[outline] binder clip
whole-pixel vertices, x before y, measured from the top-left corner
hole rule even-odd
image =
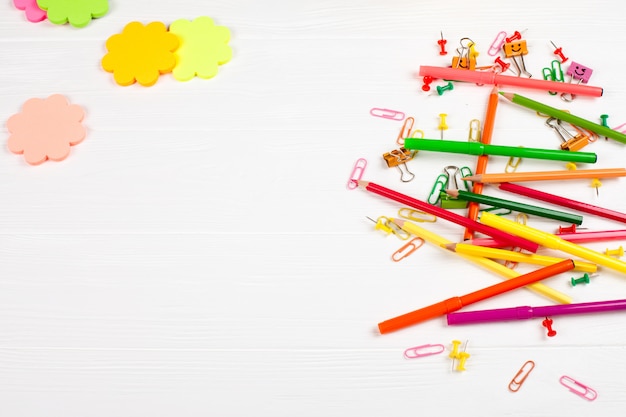
[[[406,163],[413,158],[417,151],[410,151],[400,146],[400,148],[393,150],[382,155],[388,167],[396,167],[400,170],[401,174],[401,178],[400,178],[402,182],[409,182],[416,176],[407,169]]]
[[[438,176],[427,200],[429,204],[437,205],[437,204],[446,209],[452,209],[465,208],[468,206],[468,202],[451,197],[444,191],[447,189],[470,191],[471,188],[467,181],[463,180],[463,176],[471,176],[473,172],[467,167],[447,166],[443,169],[443,173]]]
[[[503,50],[506,57],[511,59],[518,72],[518,76],[521,76],[522,73],[526,75],[530,78],[533,76],[526,70],[524,59],[524,55],[528,54],[527,46],[526,41],[521,39],[514,41],[510,38],[506,38],[507,42],[503,46]]]
[[[471,39],[467,38],[461,38],[460,43],[461,47],[456,49],[458,55],[453,57],[452,62],[452,67],[460,69],[475,70],[476,66],[476,56],[479,54],[474,50],[475,43]]]
[[[566,75],[570,76],[570,83],[574,81],[578,81],[578,84],[582,83],[584,84],[588,83],[593,71],[592,69],[576,62],[572,60],[566,72]],[[567,102],[570,102],[575,99],[575,95],[568,93],[561,93],[561,99]]]
[[[590,142],[595,141],[595,137],[592,141],[591,137],[582,132],[582,130],[578,129],[576,135],[570,132],[562,126],[562,121],[553,117],[549,117],[546,121],[546,125],[554,129],[557,134],[560,138],[562,142],[560,146],[561,150],[577,151],[588,145]]]

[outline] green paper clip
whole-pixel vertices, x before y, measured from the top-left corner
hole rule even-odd
[[[471,169],[467,167],[447,166],[443,168],[443,173],[438,176],[427,200],[429,203],[434,205],[439,204],[442,208],[451,209],[466,208],[469,202],[450,197],[445,191],[447,189],[458,189],[468,191],[471,189],[469,182],[464,180],[463,177],[472,175]]]

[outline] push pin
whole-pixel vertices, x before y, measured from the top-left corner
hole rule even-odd
[[[514,34],[510,37],[505,38],[506,43],[509,43],[515,40],[520,40],[521,38],[521,33],[518,31],[514,31]]]
[[[559,226],[557,234],[574,233],[576,233],[576,224],[572,224],[571,226]]]
[[[406,165],[406,162],[410,161],[416,153],[416,151],[410,151],[402,147],[401,148],[393,150],[382,155],[388,167],[396,167],[400,170],[402,182],[408,182],[412,180],[415,176],[412,172],[411,173]]]
[[[585,274],[581,277],[577,278],[572,277],[570,282],[572,286],[575,286],[579,284],[589,284],[590,282],[590,275],[587,273],[583,273]]]
[[[447,53],[447,51],[445,49],[445,45],[447,42],[443,37],[442,31],[440,32],[441,38],[442,39],[437,41],[437,42],[440,47],[440,51],[439,54],[442,55],[446,55]]]
[[[439,96],[443,95],[444,92],[449,90],[453,90],[453,83],[450,81],[449,80],[446,86],[437,86],[436,88]]]
[[[459,358],[459,347],[462,342],[458,340],[453,340],[452,343],[453,347],[451,353],[450,351],[449,357],[453,359],[458,358]]]
[[[431,88],[430,85],[433,81],[434,80],[432,76],[424,76],[423,79],[422,91],[430,91]]]
[[[554,47],[555,49],[553,53],[558,56],[561,60],[561,63],[564,63],[569,59],[563,55],[562,49],[561,47],[557,47],[551,40],[550,42]]]
[[[365,217],[374,223],[375,223],[374,229],[376,230],[380,230],[386,234],[388,235],[392,233],[392,229],[388,226],[385,224],[384,219],[383,217],[380,217],[376,220],[373,219],[367,216]]]
[[[602,114],[601,116],[600,114],[601,124],[601,125],[605,127],[609,127],[608,124],[607,120],[609,116],[606,114]],[[608,139],[605,135],[605,140],[609,140]]]
[[[465,364],[467,360],[470,356],[470,354],[466,352],[460,352],[459,355],[459,363],[456,369],[458,371],[466,371]]]
[[[547,334],[548,337],[552,337],[556,335],[557,333],[556,331],[552,329],[553,320],[548,317],[547,317],[542,321],[542,325],[547,328],[548,331]]]
[[[443,131],[448,129],[448,125],[446,124],[446,120],[447,114],[443,113],[441,113],[440,115],[439,113],[440,121],[438,127],[438,128],[440,131],[440,137],[442,141],[443,139]]]
[[[599,196],[599,187],[603,186],[600,180],[596,178],[597,179],[592,179],[591,186],[592,188],[593,186],[596,190],[596,195]]]
[[[510,66],[510,63],[507,63],[503,61],[501,57],[498,56],[493,62],[501,67],[501,72],[503,72],[507,71]]]
[[[474,59],[474,61],[479,54],[480,53],[475,50],[475,43],[472,41],[470,41],[468,45],[469,51],[469,53],[468,54],[470,59]]]
[[[605,252],[605,255],[610,256],[621,257],[624,255],[624,251],[622,246],[619,246],[618,248],[611,250],[607,249]]]
[[[566,165],[566,169],[572,171],[577,169],[577,168],[576,164],[572,162],[568,162]]]

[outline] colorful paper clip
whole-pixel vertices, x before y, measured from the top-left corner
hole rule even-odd
[[[404,207],[398,210],[398,216],[403,218],[409,220],[417,222],[436,222],[437,218],[435,216],[419,210]]]
[[[415,175],[410,171],[406,165],[406,162],[410,161],[418,151],[410,151],[402,147],[401,148],[393,150],[382,155],[388,167],[397,167],[401,174],[400,178],[402,182],[408,182],[414,179]]]
[[[510,157],[505,167],[505,172],[507,173],[511,173],[516,171],[522,161],[522,158],[518,157]]]
[[[404,357],[408,359],[412,359],[430,356],[442,353],[445,349],[444,345],[440,344],[426,344],[409,348],[404,351]]]
[[[469,128],[468,141],[471,142],[480,142],[481,140],[481,124],[480,120],[476,119],[472,119],[469,124]]]
[[[346,187],[351,190],[358,188],[358,180],[362,179],[367,165],[367,160],[363,158],[359,158],[355,163],[348,182]]]
[[[509,383],[508,388],[511,392],[517,392],[521,387],[529,375],[532,370],[534,369],[535,365],[534,361],[530,360],[524,363],[517,373]]]
[[[381,108],[372,108],[369,113],[373,116],[387,119],[396,120],[400,121],[404,119],[405,115],[403,112],[398,111],[389,109]]]
[[[495,56],[501,51],[504,44],[507,36],[506,32],[502,31],[500,31],[496,36],[496,37],[492,43],[488,50],[488,54],[491,56]]]
[[[596,399],[598,395],[595,390],[583,384],[568,376],[564,375],[559,380],[560,384],[564,386],[570,391],[579,396],[589,401],[592,401]]]
[[[407,117],[404,122],[399,134],[396,140],[396,143],[401,146],[405,145],[404,144],[404,138],[409,137],[412,131],[414,123],[414,118],[412,117]]]
[[[561,63],[557,60],[553,60],[551,63],[551,67],[547,67],[542,70],[544,80],[559,82],[563,82],[565,81],[563,72],[561,67]],[[552,95],[556,95],[556,92],[548,91],[548,93]]]
[[[421,237],[415,237],[407,242],[407,243],[394,252],[391,257],[394,262],[397,262],[405,258],[410,255],[422,246],[425,242]]]

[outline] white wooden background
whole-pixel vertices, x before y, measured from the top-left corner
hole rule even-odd
[[[0,160],[0,415],[9,417],[210,416],[346,416],[457,415],[506,416],[619,416],[625,408],[626,327],[623,313],[554,318],[557,337],[547,338],[540,319],[512,323],[447,327],[444,317],[388,335],[377,335],[376,323],[440,300],[500,282],[502,278],[428,244],[398,264],[389,257],[403,242],[376,232],[365,217],[396,216],[397,205],[362,191],[345,189],[352,166],[359,156],[369,160],[365,178],[424,199],[444,164],[475,166],[475,157],[422,153],[408,166],[419,178],[403,185],[397,170],[387,168],[380,155],[393,149],[401,123],[369,116],[370,107],[384,107],[404,111],[427,136],[437,136],[438,113],[448,114],[445,138],[465,140],[470,119],[483,119],[489,88],[459,84],[441,97],[424,93],[413,75],[421,65],[447,65],[461,37],[476,41],[479,65],[493,62],[486,51],[498,32],[523,31],[528,44],[527,67],[536,79],[553,58],[551,39],[572,59],[595,69],[590,83],[606,88],[603,98],[579,97],[567,107],[575,113],[594,120],[606,112],[611,127],[626,122],[623,44],[626,34],[620,2],[538,1],[515,2],[322,0],[314,2],[254,1],[111,1],[110,13],[83,29],[28,22],[9,0],[0,2],[0,135],[6,144],[6,121],[29,98],[61,93],[85,108],[88,134],[65,161],[30,166],[3,146]],[[100,66],[105,40],[133,20],[166,22],[204,15],[231,29],[233,56],[214,79],[181,83],[164,74],[154,87],[119,87]],[[531,112],[501,101],[492,144],[558,147],[557,137]],[[626,212],[625,179],[606,179],[597,196],[587,181],[541,185],[541,189]],[[582,302],[626,297],[626,276],[604,269],[591,285],[571,287],[567,273],[544,282]],[[427,343],[450,345],[453,338],[468,342],[467,372],[453,372],[447,354],[411,361],[403,359],[404,348]],[[474,305],[470,309],[549,304],[549,300],[523,289]],[[602,139],[585,149],[598,154],[597,167],[626,167],[624,145]],[[598,390],[599,398],[591,403],[567,391],[557,380],[566,374]],[[506,387],[521,365],[531,358],[537,366],[520,391],[513,395]],[[443,221],[427,226],[453,241],[461,240],[462,228]],[[620,224],[586,215],[584,227],[595,230],[626,228]],[[524,160],[519,170],[561,169],[562,163]],[[545,93],[526,90],[523,94],[556,106],[566,105]],[[528,225],[554,232],[556,223],[531,216]],[[490,158],[489,172],[502,172],[507,159]],[[443,30],[449,55],[440,57],[436,42]],[[599,251],[618,246],[626,241],[589,244]]]

